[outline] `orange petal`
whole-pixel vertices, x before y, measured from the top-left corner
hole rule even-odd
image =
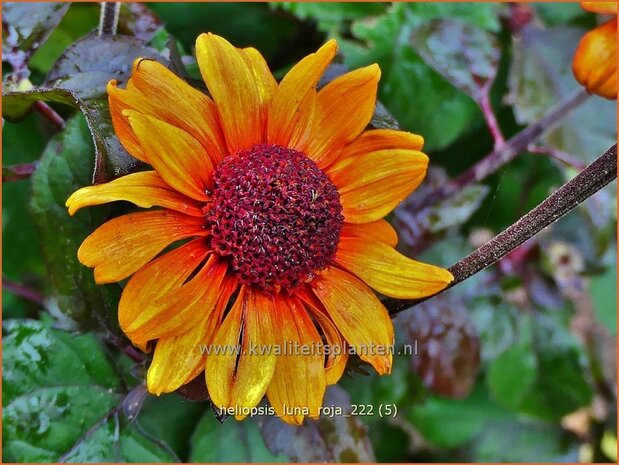
[[[309,124],[308,117],[313,109],[313,104],[312,100],[316,94],[315,89],[318,82],[337,51],[337,44],[335,40],[330,40],[315,53],[309,55],[293,66],[280,83],[270,104],[268,114],[268,142],[284,146],[289,146],[295,132],[302,132]],[[296,135],[297,142],[303,139]]]
[[[274,348],[276,331],[276,312],[272,298],[245,286],[214,339],[211,348],[228,348],[222,353],[212,353],[207,357],[206,372],[206,380],[209,394],[214,405],[218,408],[251,408],[256,406],[265,394],[275,369],[276,357]],[[240,355],[234,354],[234,348],[240,349]],[[240,414],[235,417],[241,420],[246,415]]]
[[[115,282],[127,277],[145,265],[168,245],[181,239],[193,236],[204,236],[209,233],[204,227],[204,218],[189,216],[168,210],[133,213],[112,219],[101,226],[85,239],[78,251],[78,258],[84,265],[95,268],[94,275],[96,283],[104,283]]]
[[[143,151],[126,119],[122,114],[122,110],[130,109],[166,122],[187,132],[200,142],[214,163],[221,161],[227,152],[217,117],[215,106],[210,98],[192,87],[158,62],[144,59],[136,59],[133,65],[132,77],[127,84],[126,90],[118,89],[115,80],[110,81],[107,88],[114,127],[125,148],[136,157],[145,161],[148,157]],[[137,150],[137,154],[132,153]]]
[[[341,237],[334,262],[353,273],[377,291],[394,298],[419,298],[432,295],[443,289],[453,280],[453,276],[447,270],[431,265],[415,261],[404,256],[388,245],[368,238],[355,238]]]
[[[588,92],[593,93],[609,99],[617,99],[617,53],[616,49],[617,31],[617,17],[589,32],[582,38],[575,52],[572,68],[577,81],[586,88]]]
[[[225,274],[227,270],[227,264],[216,256],[212,255],[196,275],[176,289],[171,290],[154,301],[149,302],[142,308],[137,318],[129,325],[122,328],[129,338],[136,343],[140,343],[155,339],[183,334],[192,328],[204,318],[209,318],[215,308]]]
[[[141,317],[143,310],[166,294],[179,288],[202,262],[210,252],[203,239],[199,238],[181,246],[159,257],[142,268],[130,278],[121,295],[118,312],[120,328],[124,330],[132,326]]]
[[[281,348],[281,355],[278,355],[274,374],[267,391],[267,396],[271,405],[280,418],[287,423],[298,425],[302,424],[304,416],[301,412],[307,408],[309,412],[309,417],[317,419],[326,387],[325,378],[324,357],[321,338],[302,303],[281,294],[275,300],[277,320],[277,343]]]
[[[326,171],[329,177],[338,188],[345,221],[352,223],[365,223],[378,220],[388,214],[420,184],[425,175],[429,158],[423,152],[408,150],[380,150],[357,157],[347,157],[339,160]]]
[[[320,326],[327,342],[329,349],[325,366],[325,379],[326,385],[336,384],[343,374],[349,357],[346,342],[341,333],[329,316],[321,302],[311,293],[302,290],[298,294],[299,298],[306,304],[308,310]]]
[[[397,130],[387,129],[373,129],[365,131],[358,137],[344,148],[342,154],[342,158],[361,156],[371,152],[382,150],[391,150],[404,149],[418,151],[422,149],[424,141],[423,137],[415,134]]]
[[[212,314],[202,319],[202,321],[187,332],[179,336],[164,337],[158,340],[151,364],[147,374],[147,385],[149,392],[157,395],[168,392],[172,392],[193,379],[204,369],[207,354],[203,347],[210,343],[221,323],[223,313],[232,293],[236,288],[236,279],[226,279],[222,285],[217,304]]]
[[[179,193],[166,184],[155,171],[147,171],[130,174],[116,179],[108,183],[81,188],[70,196],[66,203],[70,216],[78,210],[84,207],[102,204],[115,201],[129,201],[142,208],[157,206],[175,210],[193,216],[203,216],[201,205],[197,202]]]
[[[340,237],[357,238],[365,238],[370,240],[383,242],[391,247],[395,247],[398,242],[398,237],[396,232],[392,225],[385,220],[381,219],[370,223],[357,224],[343,223],[342,229],[340,233]]]
[[[310,284],[315,294],[323,304],[329,315],[348,342],[353,347],[360,358],[371,364],[379,374],[385,374],[391,372],[394,338],[393,326],[387,311],[372,291],[361,281],[347,272],[334,267],[330,267],[319,275]]]
[[[259,52],[254,48],[249,48],[241,49],[241,54],[247,65],[253,73],[256,84],[258,88],[259,94],[261,117],[262,123],[266,125],[268,109],[268,106],[277,88],[277,83],[270,70],[265,60]]]
[[[617,15],[617,2],[580,2],[581,7],[587,11],[600,14],[608,14]]]
[[[123,111],[133,109],[135,104],[134,99],[128,99],[129,93],[116,87],[117,81],[112,79],[107,86],[108,98],[111,118],[115,133],[122,144],[129,154],[141,161],[148,163],[148,159],[134,133],[125,116],[123,116]]]
[[[205,192],[213,188],[213,164],[201,145],[190,135],[183,130],[152,117],[144,115],[132,110],[125,110],[124,114],[128,117],[130,123],[141,145],[148,156],[149,162],[165,182],[178,191],[196,200],[207,201],[208,197]]]
[[[311,130],[313,135],[308,141],[306,145],[298,148],[316,162],[321,169],[327,166],[339,156],[342,148],[359,136],[369,123],[374,111],[378,83],[380,76],[380,70],[378,65],[373,65],[347,73],[336,78],[319,91],[317,95],[316,107]]]
[[[196,44],[196,52],[198,64],[203,78],[212,96],[215,101],[229,152],[233,154],[265,140],[266,122],[264,118],[266,113],[262,111],[263,102],[260,88],[256,81],[255,68],[248,67],[248,62],[251,58],[248,53],[244,53],[219,36],[209,33],[199,35]]]

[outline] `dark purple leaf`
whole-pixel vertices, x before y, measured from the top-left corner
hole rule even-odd
[[[129,35],[141,40],[147,41],[151,40],[156,31],[163,25],[159,17],[143,3],[135,2],[127,2],[121,4],[118,28],[119,34]]]
[[[425,386],[437,394],[452,398],[465,398],[473,386],[479,369],[480,359],[480,346],[476,328],[471,320],[462,300],[456,297],[438,296],[409,310],[398,319],[404,324],[409,344],[414,344],[417,350],[411,361],[413,371],[419,376]]]
[[[273,454],[283,454],[289,457],[291,461],[304,462],[374,462],[374,455],[371,444],[367,435],[367,427],[355,416],[348,416],[351,412],[350,397],[343,389],[337,386],[332,386],[327,389],[323,403],[323,407],[333,408],[334,415],[330,416],[323,416],[318,420],[306,420],[302,426],[298,427],[287,425],[277,418],[270,416],[255,417],[256,421],[260,428],[266,445]],[[341,408],[341,412],[336,412],[336,408]]]
[[[478,102],[486,95],[495,78],[500,57],[500,50],[496,36],[488,32],[466,23],[449,19],[432,21],[414,30],[410,41],[411,45],[427,63],[452,84],[465,92]]]

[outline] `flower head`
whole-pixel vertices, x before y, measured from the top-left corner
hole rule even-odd
[[[581,40],[575,53],[572,68],[577,81],[586,88],[588,92],[610,99],[617,99],[617,54],[616,50],[617,34],[617,2],[581,2],[581,6],[586,10],[596,13],[616,16],[586,34]]]
[[[77,253],[81,262],[92,268],[99,284],[128,279],[119,304],[119,325],[134,344],[145,349],[150,342],[156,346],[147,377],[148,391],[157,394],[174,391],[204,371],[211,400],[218,408],[252,408],[266,395],[275,410],[288,423],[300,424],[305,416],[317,417],[326,386],[337,382],[343,373],[350,346],[382,375],[391,372],[393,329],[388,313],[371,288],[394,298],[415,298],[437,293],[454,278],[446,270],[411,260],[396,252],[397,234],[383,218],[419,184],[425,175],[428,158],[421,151],[422,137],[394,130],[365,130],[373,114],[380,71],[376,64],[347,73],[317,91],[316,85],[337,50],[332,40],[294,66],[278,85],[261,55],[254,49],[237,49],[221,37],[203,33],[196,42],[197,60],[212,99],[189,85],[156,61],[137,60],[125,90],[112,81],[107,85],[114,129],[125,148],[134,156],[152,166],[152,170],[134,173],[105,184],[78,189],[66,202],[71,214],[85,206],[123,200],[151,210],[123,215],[104,224],[87,237]],[[237,418],[246,416],[240,409]]]

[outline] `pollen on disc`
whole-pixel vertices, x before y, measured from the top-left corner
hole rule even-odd
[[[212,230],[211,246],[219,255],[229,257],[233,269],[243,283],[254,285],[266,291],[277,292],[281,289],[292,289],[311,277],[315,271],[323,269],[331,262],[336,251],[343,219],[338,190],[323,171],[302,152],[274,145],[260,144],[225,158],[215,171],[215,188],[213,192],[211,208],[207,216],[207,222]]]

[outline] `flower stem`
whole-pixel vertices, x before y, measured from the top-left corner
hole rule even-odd
[[[117,29],[121,2],[102,2],[101,7],[100,20],[98,32],[98,36],[111,35],[115,35]]]
[[[59,132],[63,130],[66,124],[63,118],[53,109],[46,103],[42,101],[36,101],[33,105],[33,107],[37,112],[43,116],[53,125],[55,129]]]
[[[467,185],[481,181],[497,171],[511,161],[541,135],[556,124],[572,110],[584,102],[590,95],[583,90],[579,90],[562,101],[552,108],[541,118],[527,127],[503,144],[496,144],[494,150],[470,168],[429,195],[427,202],[433,204],[448,197],[461,190]]]
[[[449,268],[455,280],[446,288],[452,287],[493,264],[525,242],[546,227],[553,223],[611,182],[617,177],[617,145],[615,144],[574,178],[565,184],[528,213],[495,237]],[[383,302],[391,314],[395,314],[419,303],[430,297],[421,299],[407,300],[388,299]]]

